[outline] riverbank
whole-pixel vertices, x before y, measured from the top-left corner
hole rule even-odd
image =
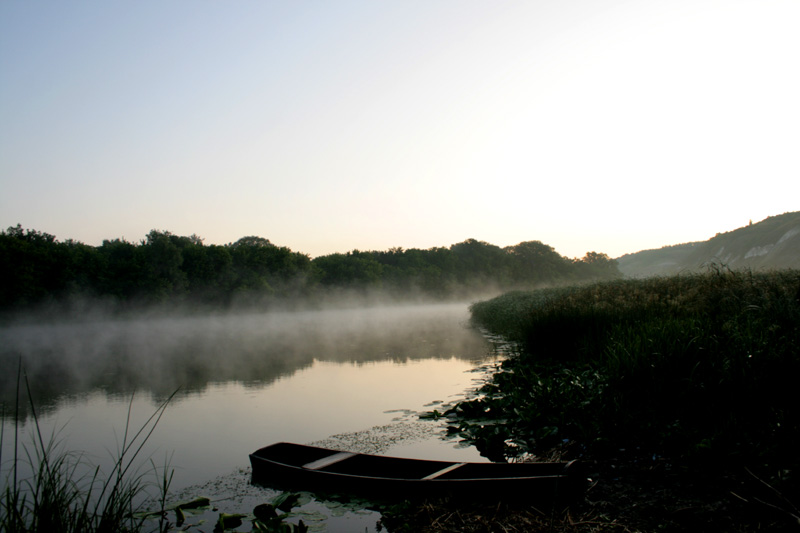
[[[487,500],[487,507],[466,511],[445,502],[403,510],[393,530],[402,530],[404,521],[417,531],[512,531],[517,530],[586,531],[797,530],[800,500],[799,462],[794,445],[800,441],[800,411],[796,406],[795,381],[800,372],[800,271],[785,271],[769,273],[731,272],[720,269],[706,274],[609,282],[563,289],[510,293],[471,307],[474,324],[514,341],[519,349],[481,390],[480,397],[460,403],[442,415],[450,417],[450,432],[471,443],[492,459],[526,458],[536,460],[555,453],[585,462],[591,480],[585,498],[564,510],[539,510],[532,506],[512,509]]]
[[[635,458],[615,459],[598,460],[586,459],[592,473],[592,478],[584,497],[566,507],[552,508],[542,507],[535,502],[515,504],[493,501],[489,494],[484,504],[465,506],[461,503],[445,500],[426,502],[420,505],[407,504],[383,515],[382,522],[388,532],[425,532],[430,533],[461,532],[483,532],[624,533],[646,533],[656,531],[723,531],[733,533],[743,533],[755,531],[798,531],[797,510],[785,497],[754,477],[739,483],[727,475],[717,478],[665,462],[646,465]],[[739,492],[730,489],[736,485]],[[756,493],[762,500],[754,499]]]

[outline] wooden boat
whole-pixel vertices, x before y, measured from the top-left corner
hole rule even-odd
[[[317,447],[281,442],[260,449],[250,455],[253,482],[268,486],[333,494],[353,494],[375,499],[409,499],[441,496],[487,498],[523,498],[529,501],[546,501],[570,498],[580,489],[582,482],[575,463],[468,463],[400,458],[345,452]]]

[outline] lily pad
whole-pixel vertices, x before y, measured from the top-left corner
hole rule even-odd
[[[209,507],[211,504],[210,499],[206,497],[198,497],[192,500],[184,502],[180,502],[174,505],[173,508],[177,508],[179,507],[184,510],[191,509],[196,509],[202,507]]]
[[[278,517],[275,506],[272,504],[268,504],[267,503],[258,505],[254,508],[253,513],[256,519],[265,522],[274,519]]]
[[[242,524],[242,519],[248,515],[240,514],[236,514],[220,513],[215,530],[216,531],[223,531],[229,529],[234,529]]]
[[[293,507],[300,505],[300,495],[296,493],[284,492],[273,500],[273,505],[278,509],[287,513],[291,511]]]

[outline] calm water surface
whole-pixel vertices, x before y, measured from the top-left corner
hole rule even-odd
[[[435,459],[482,460],[473,448],[462,448],[439,438],[434,422],[420,422],[414,413],[463,397],[483,374],[474,370],[495,360],[490,344],[478,332],[467,328],[467,304],[435,304],[279,313],[274,312],[179,318],[96,319],[64,323],[13,325],[0,329],[2,339],[0,389],[8,413],[13,409],[17,359],[22,358],[45,436],[54,432],[67,448],[82,451],[101,464],[117,450],[123,435],[129,404],[132,409],[131,427],[138,427],[170,393],[179,388],[148,444],[148,452],[159,465],[168,457],[175,474],[172,490],[190,489],[217,478],[247,471],[249,452],[275,441],[318,442],[380,453]],[[13,432],[13,418],[4,418],[3,462],[11,456],[9,435]],[[23,442],[33,434],[31,408],[25,407],[20,434]]]

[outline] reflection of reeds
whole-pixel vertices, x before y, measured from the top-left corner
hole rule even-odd
[[[165,463],[160,484],[147,480],[150,475],[157,476],[159,470],[151,460],[152,471],[142,472],[138,465],[144,447],[155,429],[174,393],[161,404],[139,429],[131,434],[130,421],[133,398],[129,404],[124,434],[110,473],[104,475],[99,466],[92,466],[82,455],[60,449],[55,433],[46,442],[42,434],[26,375],[25,383],[35,430],[30,447],[23,445],[25,459],[19,456],[19,425],[15,423],[14,454],[9,471],[6,475],[6,486],[0,498],[0,531],[102,532],[141,531],[145,519],[135,513],[153,486],[162,492],[161,503],[165,502],[165,496],[171,476]],[[22,463],[26,460],[33,472],[29,478],[19,479]],[[4,436],[0,434],[0,446]]]

